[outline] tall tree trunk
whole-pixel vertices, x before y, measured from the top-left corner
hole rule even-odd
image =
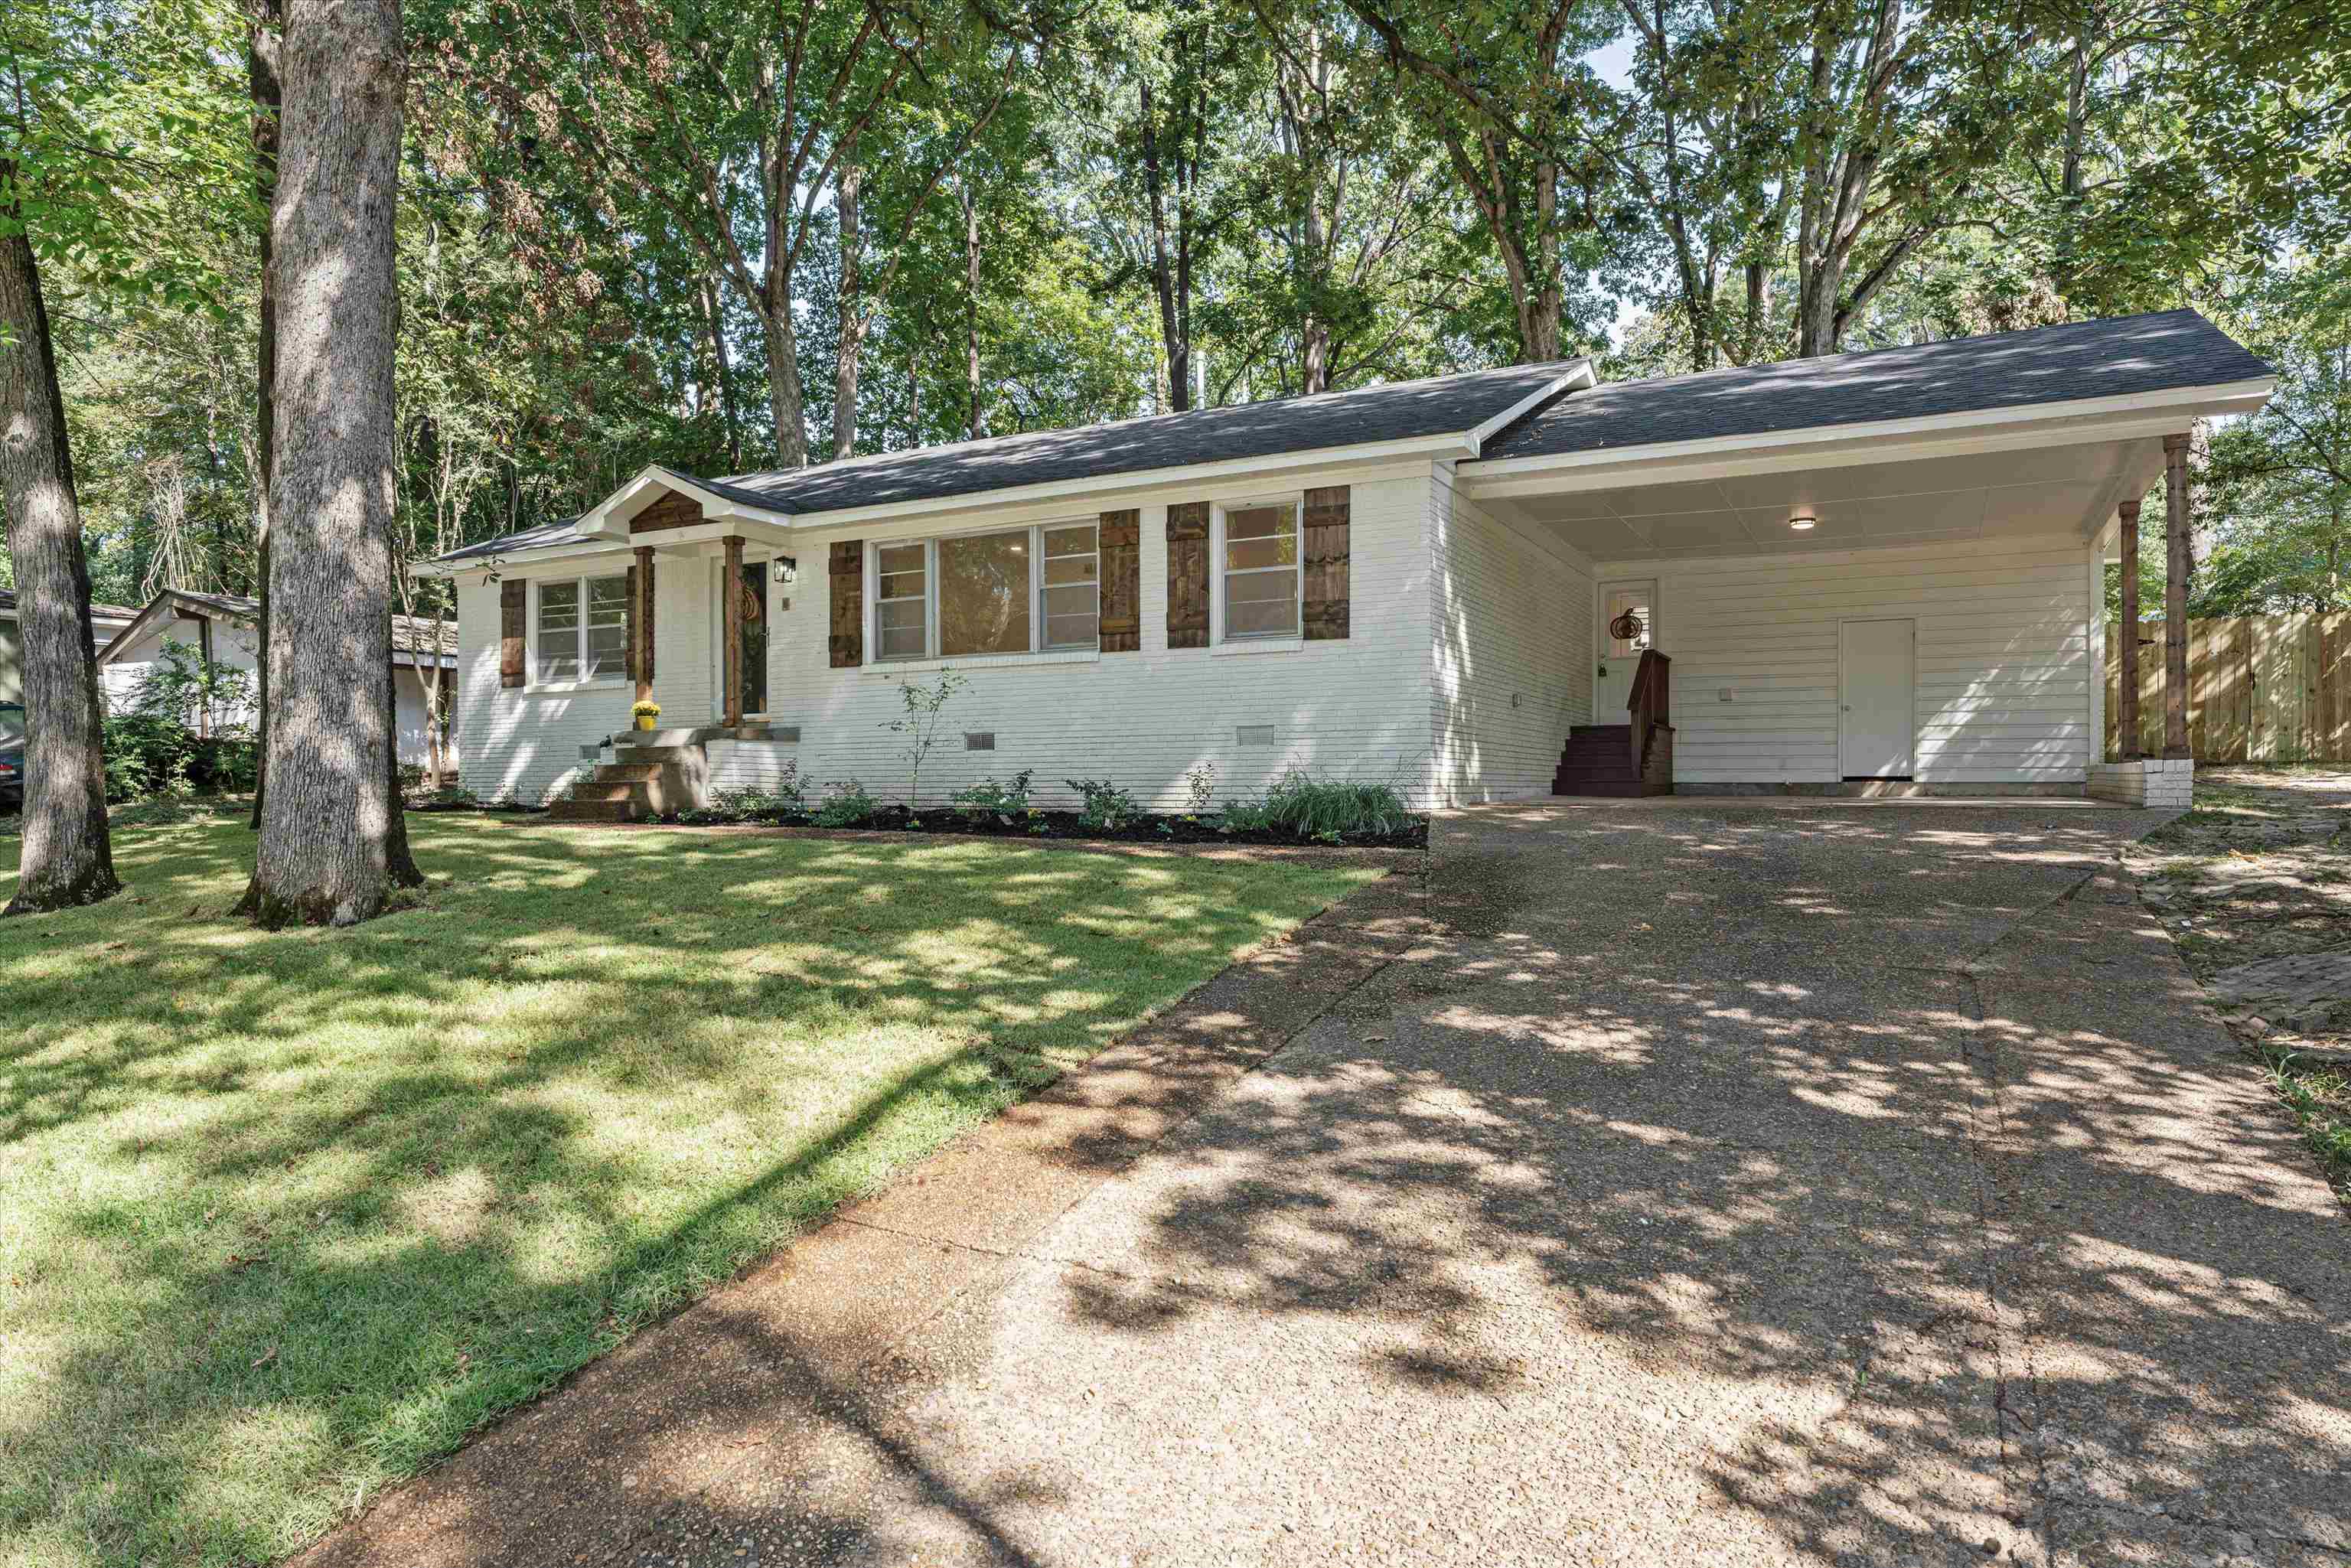
[[[1144,127],[1143,157],[1145,189],[1153,236],[1152,269],[1166,362],[1167,412],[1185,412],[1192,406],[1189,342],[1186,329],[1189,304],[1180,297],[1184,282],[1175,256],[1166,207],[1166,194],[1151,89],[1147,80],[1140,85],[1140,104]]]
[[[397,769],[390,707],[391,528],[393,501],[394,227],[405,68],[398,0],[290,0],[283,47],[284,101],[278,194],[272,220],[278,308],[276,466],[271,493],[272,717],[261,840],[246,907],[259,925],[357,923],[383,912],[406,844],[384,788]]]
[[[270,565],[269,490],[274,472],[276,345],[276,299],[269,217],[275,206],[282,98],[280,58],[283,16],[283,0],[256,0],[248,23],[248,81],[254,110],[252,134],[256,185],[263,218],[258,234],[259,288],[257,317],[256,463],[256,737],[255,789],[248,826],[257,831],[262,822],[269,732]]]
[[[805,465],[808,455],[804,414],[804,392],[797,359],[797,332],[792,319],[789,283],[772,270],[767,288],[768,301],[759,312],[767,361],[771,416],[775,425],[775,447],[779,465],[789,469]]]
[[[88,569],[54,352],[34,254],[20,220],[0,240],[0,326],[8,340],[0,347],[0,490],[6,506],[6,538],[16,578],[26,716],[22,852],[16,889],[4,913],[15,915],[99,902],[120,890],[111,861],[103,775],[102,709],[97,672]],[[15,189],[15,162],[0,160],[0,189]]]
[[[711,343],[728,461],[731,470],[742,469],[740,419],[737,409],[724,323],[724,298],[721,286],[706,280],[700,286],[699,298]]]
[[[984,423],[978,317],[981,279],[981,256],[979,225],[970,182],[967,177],[961,182],[961,201],[965,227],[967,295],[965,304],[967,377],[968,399],[967,434],[976,441],[984,434]]]
[[[853,455],[856,450],[859,379],[866,319],[861,272],[862,244],[861,201],[863,170],[853,159],[844,162],[835,186],[840,263],[840,323],[833,421],[833,455],[837,460]]]

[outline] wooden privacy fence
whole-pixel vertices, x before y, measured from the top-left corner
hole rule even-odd
[[[2351,612],[2298,613],[2189,621],[2188,704],[2189,737],[2193,757],[2199,761],[2351,760]],[[2139,627],[2139,728],[2142,756],[2162,755],[2165,682],[2164,622],[2151,620]],[[2105,748],[2109,759],[2119,756],[2121,626],[2111,622],[2105,632]]]

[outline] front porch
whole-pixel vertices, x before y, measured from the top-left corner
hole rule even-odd
[[[798,576],[787,526],[751,505],[656,468],[642,475],[580,522],[577,533],[608,559],[625,559],[627,706],[617,701],[613,732],[593,743],[597,766],[549,808],[555,820],[627,821],[709,803],[711,792],[710,743],[797,741],[797,730],[768,725],[770,614],[789,605],[789,591]],[[661,710],[651,725],[632,721],[634,707],[651,702]],[[664,634],[664,613],[677,623]]]

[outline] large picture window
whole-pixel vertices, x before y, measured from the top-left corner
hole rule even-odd
[[[1030,652],[1031,541],[1029,530],[1013,532],[943,538],[937,542],[939,651],[943,657]]]
[[[875,643],[879,662],[1090,650],[1099,645],[1100,585],[1098,528],[1084,522],[876,546]]]
[[[1299,508],[1294,501],[1233,507],[1223,513],[1223,636],[1228,640],[1299,635],[1301,583]]]
[[[627,655],[627,579],[623,576],[544,580],[538,585],[537,659],[538,682],[543,685],[623,679]]]

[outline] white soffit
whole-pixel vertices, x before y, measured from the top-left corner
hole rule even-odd
[[[1829,466],[1743,473],[1712,478],[1664,478],[1605,487],[1487,497],[1479,504],[1523,527],[1543,531],[1600,561],[1792,552],[2063,535],[2086,544],[2098,534],[2119,497],[2143,489],[2162,472],[2160,439],[2145,437],[2001,452],[1874,460]],[[1798,531],[1789,522],[1799,511],[1812,516],[1813,528]]]

